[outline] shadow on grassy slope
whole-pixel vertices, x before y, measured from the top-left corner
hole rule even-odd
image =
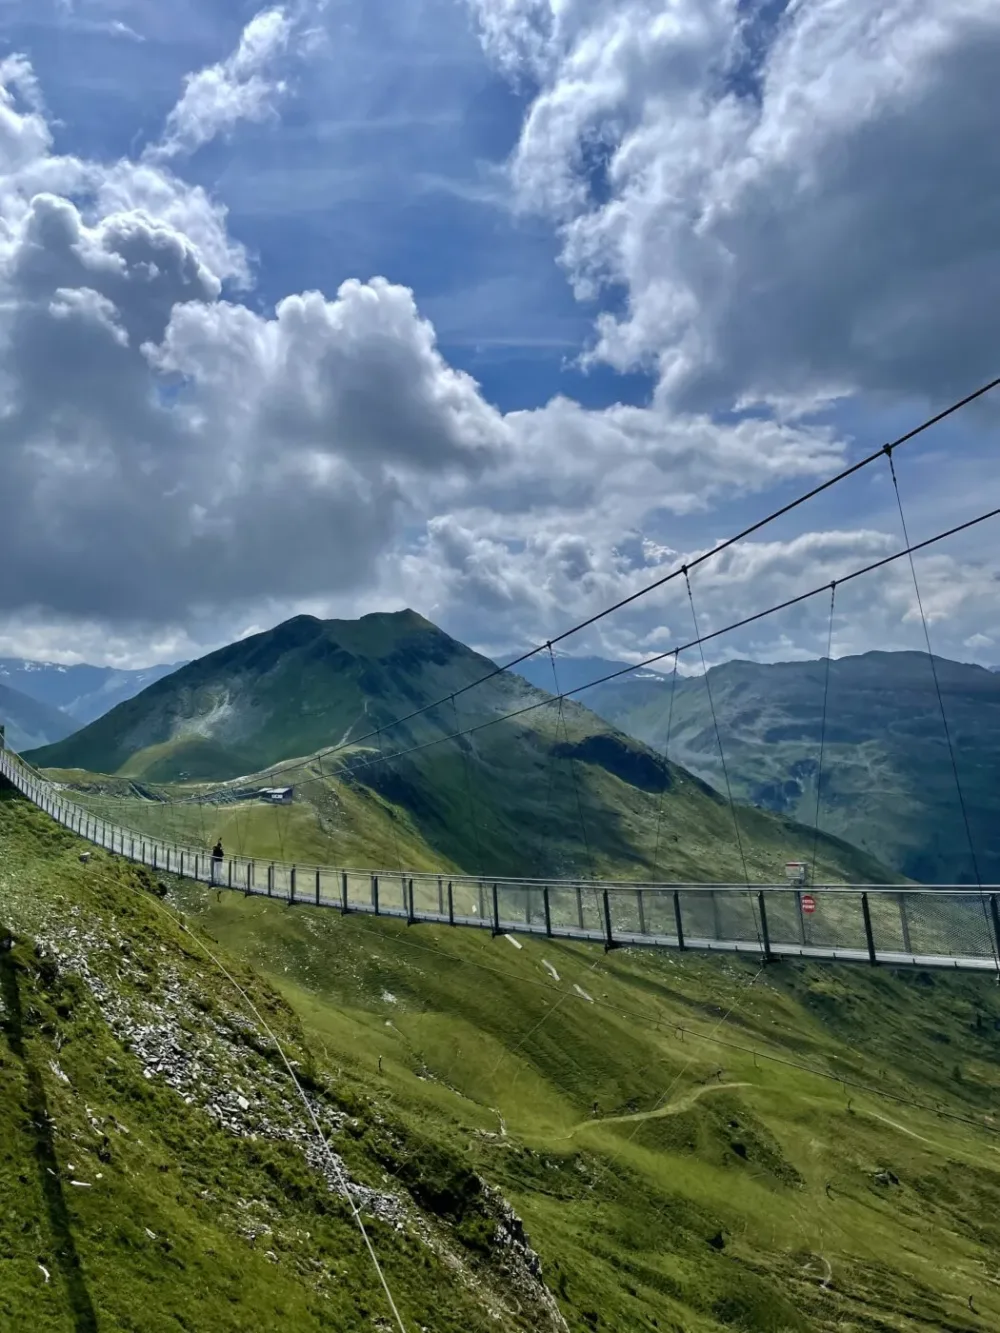
[[[52,1122],[42,1077],[30,1055],[25,1039],[25,1021],[13,938],[7,931],[0,931],[0,995],[2,999],[4,1020],[2,1025],[9,1049],[22,1068],[25,1082],[25,1107],[30,1127],[41,1192],[45,1202],[53,1244],[52,1254],[65,1284],[75,1333],[97,1333],[98,1324],[86,1277],[76,1246],[52,1132]]]

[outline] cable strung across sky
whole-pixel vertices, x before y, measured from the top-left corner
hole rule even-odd
[[[884,457],[989,393],[1000,386],[1000,377],[996,377],[828,479],[655,581],[556,635],[547,641],[446,696],[402,716],[347,743],[341,743],[323,750],[324,757],[380,736],[384,732],[414,719],[472,690],[595,624],[700,566]],[[627,669],[635,670],[672,654],[666,653]],[[794,600],[785,605],[795,605]]]

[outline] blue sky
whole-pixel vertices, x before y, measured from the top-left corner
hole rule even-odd
[[[0,650],[133,664],[198,652],[304,609],[344,616],[409,604],[488,652],[538,641],[722,538],[970,388],[995,368],[1000,200],[978,136],[993,137],[988,55],[1000,42],[1000,22],[986,1],[963,8],[886,0],[878,20],[861,0],[669,0],[568,0],[334,0],[268,9],[224,0],[163,6],[150,0],[36,0],[0,10],[10,121],[40,145],[2,163],[7,297],[6,367],[12,424],[0,442],[0,474],[27,497],[19,543],[25,574],[0,606]],[[700,584],[706,623],[718,624],[887,552],[899,535],[886,476],[866,474],[779,524]],[[951,421],[898,458],[914,540],[986,508],[996,479],[993,408]],[[992,542],[978,533],[921,564],[940,650],[1000,662]],[[900,568],[854,598],[834,637],[838,652],[920,644],[912,593]],[[665,593],[594,631],[573,649],[636,657],[684,632],[685,608]],[[717,649],[766,657],[814,654],[826,640],[822,614],[808,613]],[[37,271],[39,190],[66,202],[42,320]],[[153,309],[143,278],[150,250],[171,255]],[[29,557],[31,507],[48,518],[46,546]],[[92,366],[71,386],[66,357]],[[263,51],[240,45],[272,23]],[[191,74],[212,105],[183,94]],[[58,404],[43,388],[59,374]]]

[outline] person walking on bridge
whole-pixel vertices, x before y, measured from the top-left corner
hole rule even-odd
[[[221,883],[221,869],[224,853],[221,838],[219,838],[212,850],[211,857],[212,870],[211,879],[211,883],[214,885]]]

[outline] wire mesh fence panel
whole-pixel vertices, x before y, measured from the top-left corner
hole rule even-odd
[[[415,917],[419,919],[431,916],[444,916],[446,912],[446,905],[444,901],[444,881],[434,877],[419,875],[411,877],[412,886],[413,910]]]
[[[553,930],[560,932],[581,932],[591,934],[602,934],[604,930],[603,907],[600,890],[591,886],[569,886],[561,884],[549,888],[550,917]]]
[[[353,871],[346,872],[347,880],[347,904],[348,910],[360,910],[371,907],[371,878],[370,874]],[[341,885],[341,895],[343,886]]]
[[[908,931],[912,955],[984,959],[995,957],[995,946],[988,902],[976,892],[966,894],[936,894],[931,891],[907,895],[906,907]]]
[[[718,895],[709,890],[678,890],[677,895],[677,904],[680,913],[681,927],[686,940],[701,939],[714,941],[723,938],[721,932],[722,920]],[[676,913],[671,902],[670,911],[676,918]],[[671,935],[677,932],[674,924],[670,930]]]
[[[644,889],[642,893],[644,933],[659,939],[676,937],[676,926],[672,892],[661,889]]]
[[[641,936],[647,933],[646,922],[646,899],[651,891],[613,888],[609,890],[609,905],[613,935]]]
[[[756,893],[745,888],[727,888],[714,890],[713,917],[713,938],[723,941],[734,941],[758,944],[762,938],[759,910]]]
[[[813,899],[814,911],[803,913],[803,928],[804,942],[807,947],[866,951],[867,946],[861,892],[824,892],[819,890],[809,895]]]
[[[542,886],[534,885],[525,885],[523,889],[524,899],[525,925],[534,930],[544,931],[546,927],[546,893]]]
[[[876,892],[868,894],[868,905],[874,946],[877,953],[895,953],[912,954],[909,927],[909,895]]]
[[[487,915],[484,884],[473,880],[457,879],[452,882],[452,896],[454,915],[456,919],[469,920],[481,920]]]
[[[530,924],[530,898],[525,885],[505,883],[497,886],[497,904],[499,920],[505,929],[520,929]]]
[[[805,925],[808,914],[803,905],[803,894],[793,889],[774,889],[763,892],[769,943],[773,946],[798,947],[806,943],[806,932]]]

